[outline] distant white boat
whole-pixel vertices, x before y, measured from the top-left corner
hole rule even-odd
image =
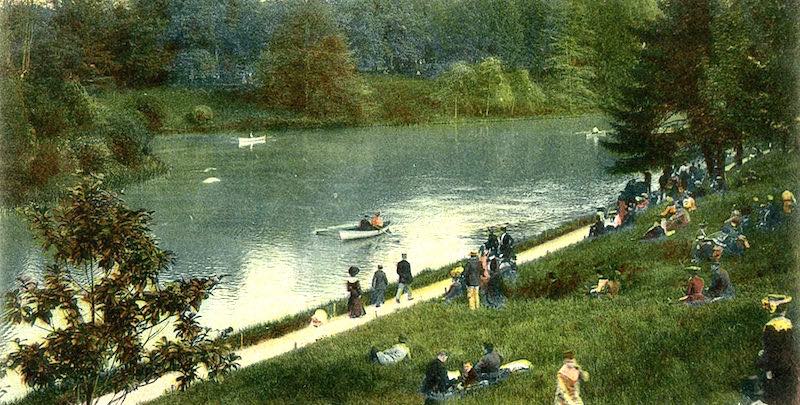
[[[215,177],[209,177],[202,181],[204,184],[208,184],[220,182],[221,181],[219,178]]]
[[[241,149],[241,147],[251,147],[251,149],[253,145],[259,144],[266,143],[266,136],[253,137],[252,131],[249,137],[238,137],[238,145]]]

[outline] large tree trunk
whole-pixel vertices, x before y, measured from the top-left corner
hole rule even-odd
[[[706,166],[707,175],[712,181],[716,174],[716,159],[712,148],[707,145],[701,144],[701,150],[705,162],[707,167]]]
[[[649,197],[652,191],[652,175],[650,171],[646,171],[642,174],[644,175],[644,179],[645,185],[646,183],[648,197]]]

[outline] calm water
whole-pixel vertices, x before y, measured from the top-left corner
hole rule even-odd
[[[125,189],[125,200],[132,206],[155,211],[154,231],[163,247],[176,252],[179,261],[166,278],[223,274],[227,277],[200,311],[205,324],[214,327],[239,327],[276,318],[345,295],[344,280],[349,265],[361,266],[362,285],[368,285],[375,266],[383,263],[391,280],[396,278],[393,264],[407,251],[414,272],[447,264],[463,256],[483,240],[486,227],[508,223],[517,241],[589,212],[613,199],[628,178],[605,174],[603,168],[611,163],[611,157],[598,145],[575,132],[608,125],[600,118],[579,118],[505,122],[447,126],[296,131],[273,133],[273,140],[250,149],[238,149],[235,134],[159,136],[154,149],[171,168],[168,175]],[[36,274],[44,262],[20,220],[8,212],[1,217],[2,243],[0,289],[6,291],[19,273]],[[341,242],[337,238],[312,235],[313,229],[349,223],[378,208],[393,224],[391,234],[367,240]],[[202,181],[212,176],[221,179],[208,185]]]

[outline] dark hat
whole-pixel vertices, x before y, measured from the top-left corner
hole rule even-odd
[[[348,274],[352,277],[356,276],[360,271],[360,269],[356,266],[351,266],[348,270]]]
[[[398,337],[398,341],[401,343],[407,343],[407,339],[406,335],[401,333]]]
[[[483,344],[483,348],[488,352],[490,352],[494,350],[494,347],[492,343],[488,342],[484,342]]]
[[[379,269],[383,269],[383,266],[379,264],[377,267]]]
[[[570,351],[566,351],[562,353],[564,354],[563,355],[564,359],[570,359],[574,360],[575,359],[574,352]]]

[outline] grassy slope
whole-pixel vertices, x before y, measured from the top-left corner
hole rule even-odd
[[[492,340],[506,359],[528,358],[535,364],[532,372],[516,375],[498,386],[483,389],[465,398],[462,403],[551,402],[562,350],[572,349],[593,378],[584,387],[584,399],[593,404],[644,403],[736,403],[741,378],[755,372],[754,360],[760,345],[760,329],[769,316],[760,308],[759,299],[769,292],[796,292],[792,239],[787,228],[773,234],[749,232],[753,247],[741,261],[725,257],[723,264],[730,273],[738,292],[735,300],[693,309],[670,302],[682,295],[690,244],[699,223],[706,220],[715,231],[728,214],[732,204],[797,184],[797,159],[775,154],[753,164],[764,182],[743,187],[722,198],[716,195],[702,200],[691,225],[663,243],[642,243],[634,241],[654,219],[655,211],[641,217],[636,228],[577,245],[522,267],[516,296],[504,310],[467,311],[466,304],[448,306],[438,303],[426,303],[375,321],[358,329],[234,373],[222,383],[201,383],[186,392],[160,398],[157,404],[276,403],[387,403],[421,403],[421,397],[416,393],[427,363],[439,347],[451,352],[448,368],[455,369],[464,361],[478,359],[481,341]],[[589,300],[583,297],[582,286],[592,281],[595,267],[609,264],[621,265],[625,270],[623,294],[615,300]],[[400,331],[410,337],[414,358],[396,367],[375,367],[364,360],[370,345],[389,346]],[[535,297],[546,271],[555,271],[562,279],[574,281],[575,293],[557,301]],[[703,275],[708,282],[710,276],[706,265]]]

